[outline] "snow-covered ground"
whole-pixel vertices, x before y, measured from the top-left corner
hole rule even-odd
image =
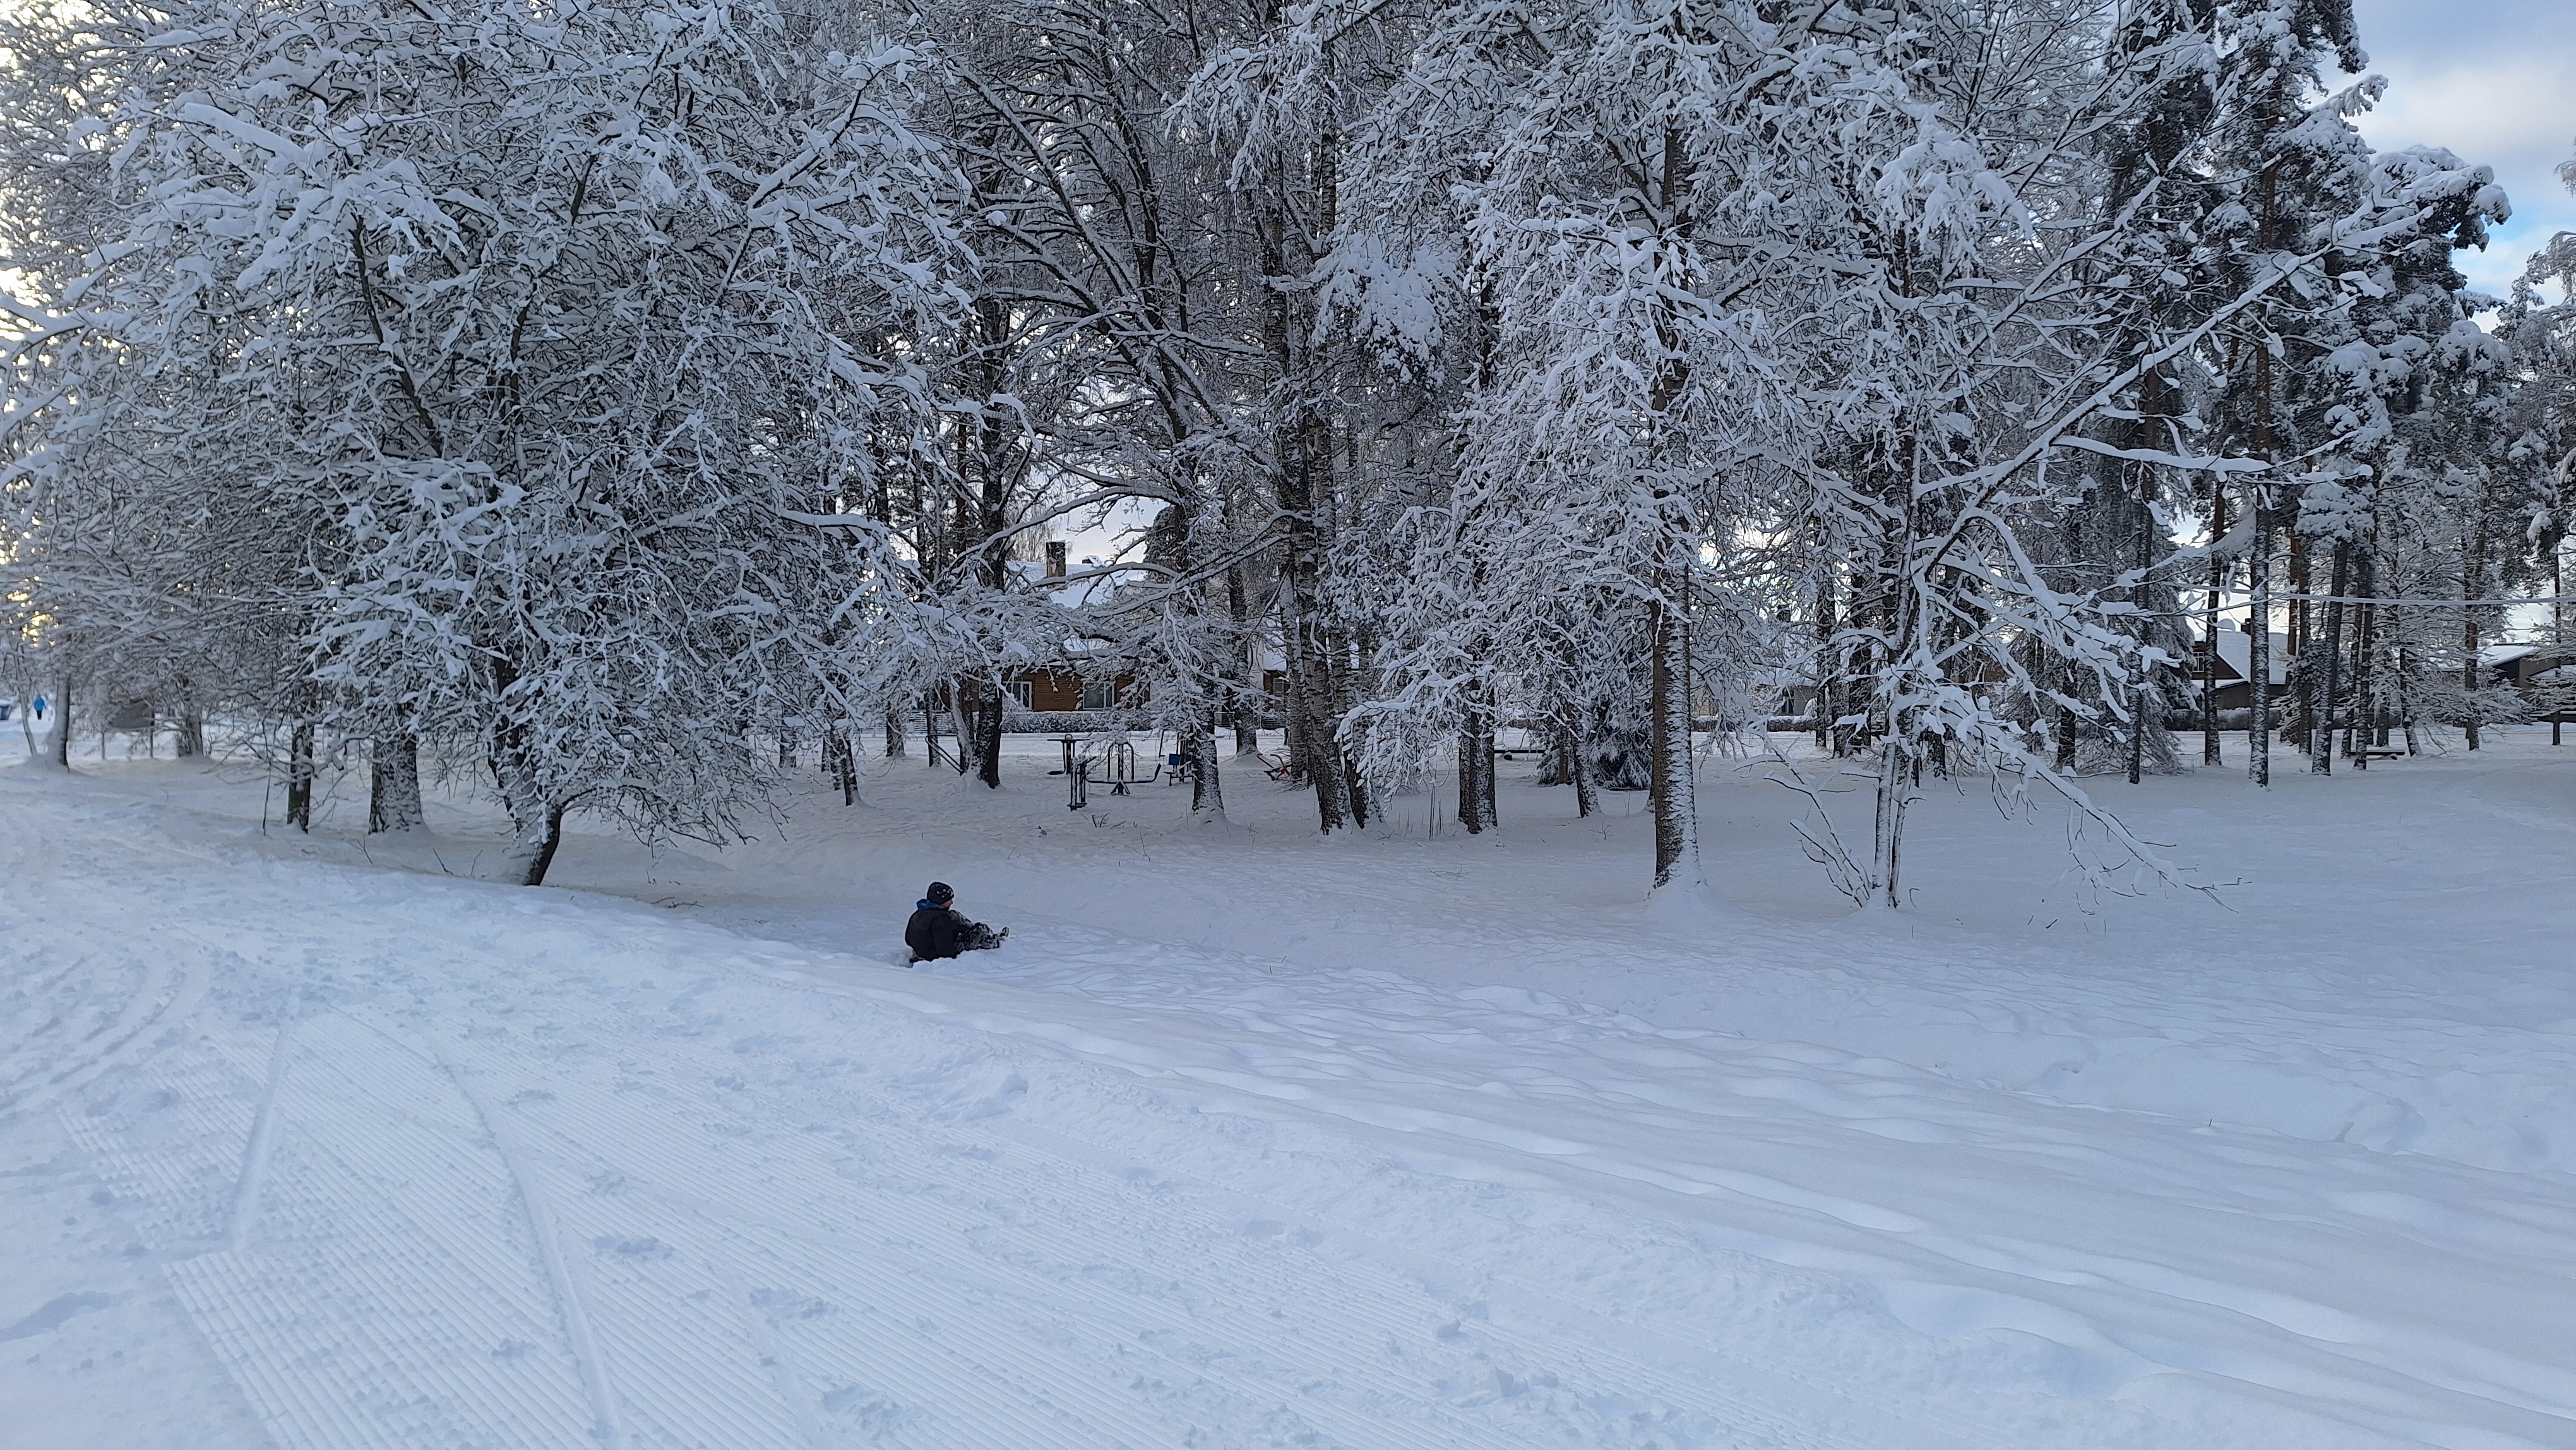
[[[2102,791],[2222,893],[2101,894],[2068,870],[2059,826],[2000,820],[1981,793],[1929,801],[1911,851],[1912,913],[1848,917],[1788,835],[1799,801],[1751,768],[1712,766],[1703,809],[1722,918],[1640,911],[1647,826],[1631,796],[1576,822],[1569,793],[1506,781],[1500,835],[1426,834],[1422,796],[1365,837],[1315,840],[1308,799],[1236,774],[1230,827],[1189,826],[1178,791],[1157,785],[1068,814],[1043,741],[1018,742],[999,795],[898,762],[846,810],[819,779],[750,845],[655,854],[606,834],[575,836],[546,890],[484,885],[493,820],[450,800],[420,842],[361,841],[346,798],[311,838],[260,826],[264,782],[244,767],[120,760],[0,772],[0,1444],[12,1447],[696,1446],[1989,1447],[2576,1447],[2576,752],[2545,734],[2255,795],[2234,769]],[[907,972],[896,933],[932,876],[1014,935],[1004,951]]]

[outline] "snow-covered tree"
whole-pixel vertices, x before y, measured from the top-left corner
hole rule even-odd
[[[870,631],[911,628],[886,582],[908,566],[880,531],[854,530],[859,549],[823,556],[796,523],[866,489],[875,461],[863,444],[882,414],[918,405],[919,379],[877,339],[942,323],[960,255],[943,206],[956,189],[941,155],[907,124],[921,57],[898,46],[808,58],[777,44],[785,22],[765,6],[599,6],[548,14],[499,4],[431,12],[366,3],[272,6],[219,0],[173,12],[98,6],[85,29],[111,77],[63,142],[111,152],[96,251],[59,295],[83,341],[46,468],[88,517],[103,431],[146,426],[164,392],[223,422],[220,438],[176,430],[173,465],[183,488],[233,487],[259,499],[301,556],[269,602],[292,618],[315,713],[391,742],[436,732],[476,738],[518,830],[521,879],[540,881],[574,804],[617,813],[644,831],[717,831],[761,775],[746,738],[759,707],[803,698],[826,620],[844,652]],[[230,479],[203,467],[221,446],[240,450]]]

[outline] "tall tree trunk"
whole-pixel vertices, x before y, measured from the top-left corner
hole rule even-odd
[[[2330,566],[2331,597],[2327,604],[2322,679],[2317,685],[2311,713],[2310,768],[2313,773],[2331,775],[2343,662],[2342,654],[2351,551],[2349,544],[2339,539],[2334,546]]]
[[[2213,476],[2210,486],[2211,514],[2210,536],[2212,549],[2208,562],[2208,581],[2204,633],[2207,653],[2203,662],[2202,704],[2204,765],[2215,766],[2223,765],[2218,698],[2220,661],[2218,635],[2227,566],[2216,550],[2228,529],[2226,486],[2224,476]]]
[[[1914,794],[1913,772],[1904,740],[1892,729],[1882,743],[1873,840],[1872,877],[1878,894],[1874,904],[1895,910],[1901,903],[1901,848],[1904,820]]]
[[[501,764],[501,794],[514,828],[509,870],[516,884],[532,887],[542,885],[559,850],[563,819],[571,802],[550,798],[514,744],[494,752]]]
[[[844,719],[836,724],[826,735],[824,743],[824,765],[843,795],[845,807],[855,806],[858,798],[858,777],[855,721]]]
[[[2466,748],[2473,751],[2481,748],[2481,723],[2474,700],[2483,683],[2480,655],[2481,635],[2476,602],[2483,594],[2488,536],[2484,499],[2482,495],[2476,500],[2479,511],[2462,574],[2463,608],[2463,685],[2472,697],[2464,728]]]
[[[884,712],[884,734],[883,757],[887,759],[901,759],[907,755],[905,711],[901,703],[887,703]]]
[[[1587,818],[1596,813],[1598,806],[1596,787],[1584,743],[1578,734],[1570,741],[1571,777],[1575,790],[1579,818]]]
[[[520,853],[518,884],[529,887],[542,885],[559,850],[562,834],[562,823],[569,803],[556,802],[545,805],[535,817],[518,825],[518,842]]]
[[[1003,691],[997,682],[979,682],[980,688],[977,737],[977,778],[989,788],[998,789],[1000,782],[1000,762],[1004,731]]]
[[[2123,491],[2122,506],[2135,512],[2130,520],[2136,581],[2126,592],[2137,640],[2142,647],[2150,643],[2161,600],[2159,583],[2150,576],[2158,550],[2155,502],[2160,480],[2153,465],[2134,464],[2135,495]],[[2150,732],[2156,735],[2160,763],[2171,754],[2164,737],[2163,691],[2154,666],[2142,654],[2133,669],[2129,694],[2130,718],[2126,755],[2126,780],[2131,785],[2140,784]],[[2173,447],[2168,416],[2169,387],[2162,370],[2150,369],[2141,380],[2139,398],[2140,417],[2129,426],[2134,447],[2151,449]]]
[[[2163,730],[2163,719],[2149,720],[2151,710],[2160,714],[2161,692],[2155,687],[2151,666],[2142,653],[2132,670],[2129,697],[2131,715],[2126,762],[2126,782],[2134,786],[2141,783],[2146,742],[2150,729]],[[2147,587],[2145,573],[2152,560],[2152,527],[2154,515],[2151,507],[2142,507],[2138,544],[2139,583],[2129,591],[2133,607],[2143,609]],[[2141,644],[2145,644],[2143,614],[2131,616],[2140,620]]]
[[[184,759],[194,757],[204,752],[204,709],[195,697],[190,683],[182,679],[179,687],[174,718],[174,756]]]
[[[976,771],[980,763],[979,735],[977,702],[970,678],[958,675],[947,683],[951,733],[955,749],[954,770],[960,776]]]
[[[1331,720],[1335,731],[1332,758],[1339,762],[1343,783],[1344,799],[1353,828],[1365,829],[1371,820],[1372,799],[1360,766],[1361,752],[1343,747],[1339,738],[1341,722],[1347,719],[1357,693],[1356,679],[1366,673],[1366,645],[1335,633],[1330,636],[1333,664],[1330,677],[1333,703]]]
[[[1354,821],[1348,790],[1350,779],[1337,734],[1332,655],[1320,594],[1325,518],[1334,482],[1331,431],[1315,383],[1308,318],[1284,285],[1265,285],[1260,302],[1260,330],[1277,372],[1279,424],[1272,430],[1273,482],[1282,531],[1279,586],[1292,738],[1289,744],[1301,778],[1313,786],[1320,830],[1328,834]],[[1282,280],[1309,270],[1317,246],[1291,215],[1282,193],[1265,201],[1256,223],[1262,276]],[[1321,203],[1312,236],[1328,235],[1333,224],[1334,170],[1339,137],[1328,126],[1310,153],[1311,169],[1304,192]]]
[[[2309,562],[2303,535],[2299,532],[2295,516],[2289,522],[2287,545],[2287,583],[2290,595],[2286,645],[2291,660],[2301,660],[2311,640],[2312,620],[2309,609],[2311,588]]]
[[[369,834],[411,831],[425,823],[418,769],[418,737],[408,734],[376,737],[371,748]]]
[[[1345,797],[1346,779],[1330,712],[1331,672],[1329,644],[1300,601],[1291,600],[1287,673],[1294,733],[1292,744],[1300,773],[1315,790],[1320,829],[1326,833],[1343,828],[1348,819]]]
[[[1478,834],[1497,825],[1494,768],[1495,742],[1493,716],[1480,683],[1470,682],[1464,691],[1466,699],[1458,740],[1459,758],[1456,819],[1471,834]]]
[[[2375,549],[2369,545],[2360,546],[2353,567],[2352,593],[2356,596],[2353,619],[2353,709],[2346,736],[2346,754],[2357,770],[2367,770],[2374,742],[2372,738],[2377,712],[2377,673],[2376,610],[2367,601],[2375,591]]]
[[[1193,727],[1181,743],[1184,755],[1191,757],[1191,810],[1194,815],[1213,821],[1224,821],[1225,813],[1219,764],[1216,756],[1214,721],[1207,711],[1197,711],[1192,716]]]
[[[2271,593],[2271,518],[2263,494],[2263,485],[2258,484],[2253,502],[2255,525],[2249,564],[2249,621],[2252,627],[2249,643],[2249,778],[2259,787],[2268,787],[2271,737],[2270,645]]]
[[[1828,569],[1818,587],[1816,598],[1815,650],[1814,739],[1820,751],[1833,746],[1832,731],[1840,700],[1839,669],[1833,650],[1833,638],[1838,628],[1837,615],[1838,577]]]
[[[2392,630],[2397,640],[2393,650],[2399,724],[2402,728],[2407,756],[2413,757],[2421,753],[2417,705],[2412,683],[2415,672],[2416,656],[2407,642],[2411,632],[2406,629],[2403,615],[2395,615]]]
[[[1310,784],[1305,768],[1309,757],[1303,745],[1304,732],[1303,675],[1293,662],[1295,648],[1290,633],[1283,624],[1282,671],[1284,694],[1281,700],[1283,715],[1283,754],[1286,765],[1285,779],[1293,786],[1302,787]]]
[[[1235,643],[1231,659],[1227,707],[1237,756],[1254,755],[1259,751],[1259,696],[1264,688],[1257,655],[1257,632],[1250,627],[1248,600],[1242,565],[1238,561],[1226,569],[1226,600]]]
[[[2269,787],[2272,722],[2270,682],[2272,530],[2278,525],[2267,473],[2253,483],[2251,504],[2256,528],[2251,578],[2251,613],[2256,626],[2251,646],[2251,693],[2253,712],[2249,734],[2249,773],[2257,787]],[[2272,355],[2267,346],[2252,347],[2254,378],[2253,453],[2267,464],[2277,463]],[[2278,162],[2264,170],[2257,245],[2272,245],[2272,231],[2277,224]],[[2295,637],[2287,641],[2294,659],[2297,642]]]
[[[287,770],[286,819],[301,831],[310,832],[315,779],[315,726],[309,721],[296,721],[290,734]]]
[[[532,887],[542,885],[560,846],[563,819],[571,801],[557,796],[548,785],[537,748],[523,723],[514,718],[509,708],[510,697],[519,675],[514,662],[501,658],[494,665],[494,697],[499,706],[493,713],[489,752],[498,790],[513,826],[510,871],[517,884]]]
[[[53,764],[65,771],[69,770],[71,740],[74,724],[73,679],[67,671],[60,679],[54,706],[53,732],[48,747]]]
[[[1659,889],[1679,880],[1696,882],[1700,875],[1695,808],[1695,760],[1692,744],[1690,649],[1691,624],[1687,559],[1676,542],[1668,544],[1661,594],[1653,609],[1650,760],[1655,849],[1654,887]]]
[[[1671,494],[1656,480],[1653,519],[1656,594],[1650,623],[1652,652],[1650,762],[1655,838],[1654,888],[1704,885],[1697,833],[1695,755],[1693,748],[1692,650],[1693,570],[1700,537],[1689,499]],[[1668,299],[1653,313],[1658,357],[1645,425],[1650,431],[1649,467],[1667,464],[1666,451],[1683,426],[1674,416],[1693,383],[1679,321]],[[1632,208],[1635,220],[1650,227],[1663,245],[1688,245],[1694,228],[1689,206],[1692,181],[1683,132],[1668,123],[1663,130],[1646,207]]]

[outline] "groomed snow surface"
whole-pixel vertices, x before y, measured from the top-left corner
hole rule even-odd
[[[428,836],[364,841],[361,772],[309,837],[259,823],[266,785],[253,765],[114,759],[0,769],[0,1445],[42,1450],[418,1447],[1789,1447],[1848,1450],[2576,1446],[2576,745],[2551,750],[2544,729],[2257,795],[2234,768],[2100,792],[2222,893],[2101,893],[2067,869],[2062,823],[2001,820],[1984,792],[1938,793],[1917,812],[1909,914],[1851,917],[1789,835],[1801,802],[1746,763],[1712,762],[1702,797],[1716,907],[1645,911],[1642,800],[1576,822],[1570,793],[1506,779],[1499,835],[1424,830],[1448,796],[1401,798],[1384,829],[1319,841],[1308,798],[1233,772],[1230,826],[1189,825],[1182,791],[1156,784],[1068,813],[1043,740],[1015,741],[1001,793],[886,762],[848,810],[817,775],[743,846],[648,852],[601,827],[571,839],[548,889],[491,885],[497,821],[459,796],[434,805]],[[900,922],[931,877],[1013,935],[1005,950],[908,972]]]

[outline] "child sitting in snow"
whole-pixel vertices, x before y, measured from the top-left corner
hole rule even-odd
[[[953,908],[954,890],[944,882],[933,881],[908,922],[905,937],[912,954],[911,965],[926,960],[955,958],[963,951],[997,948],[1009,933],[1007,928],[997,931],[967,918]]]

